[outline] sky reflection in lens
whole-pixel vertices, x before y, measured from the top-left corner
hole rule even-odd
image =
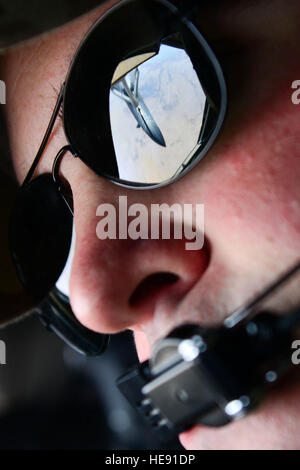
[[[182,163],[197,145],[202,122],[205,102],[205,95],[189,57],[184,50],[166,45],[161,45],[159,53],[155,56],[138,66],[138,70],[130,71],[115,87],[122,91],[118,95],[110,91],[110,113],[112,133],[119,171],[121,179],[134,182],[147,183],[158,183],[168,180],[175,174]],[[121,97],[122,93],[126,96],[126,87],[132,95],[129,100]],[[142,126],[142,120],[146,121],[146,125]]]

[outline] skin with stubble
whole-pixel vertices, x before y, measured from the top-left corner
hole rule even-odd
[[[61,170],[73,189],[76,246],[70,281],[70,301],[76,316],[87,327],[99,332],[116,332],[131,328],[134,332],[140,360],[147,360],[154,343],[177,325],[188,322],[195,322],[202,325],[218,325],[232,311],[297,260],[300,249],[300,142],[299,138],[300,110],[291,100],[293,81],[300,78],[299,46],[300,42],[300,5],[298,0],[277,0],[237,1],[229,0],[216,9],[211,1],[196,23],[222,64],[228,89],[229,105],[224,126],[217,141],[204,159],[186,176],[169,186],[149,191],[137,191],[120,188],[94,174],[83,163],[69,155],[62,161]],[[3,60],[3,72],[8,92],[6,110],[14,165],[20,182],[24,179],[39,146],[73,54],[89,27],[113,3],[107,2],[97,9],[68,25],[7,53]],[[205,205],[205,245],[201,251],[185,251],[185,240],[99,240],[96,236],[96,207],[105,201],[117,205],[120,194],[128,197],[128,204],[142,203],[148,206],[152,203],[199,203]],[[181,435],[181,441],[188,449],[295,449],[300,447],[300,382],[294,379],[292,385],[286,384],[274,391],[260,408],[247,418],[219,429],[197,427]],[[58,122],[36,173],[51,171],[54,154],[66,143],[62,123]],[[179,280],[170,284],[167,277],[154,275],[167,272],[175,274]],[[100,47],[109,47],[109,39]]]

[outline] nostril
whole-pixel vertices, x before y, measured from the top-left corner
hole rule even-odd
[[[158,272],[147,277],[139,284],[131,296],[128,303],[132,306],[136,306],[145,301],[152,299],[162,290],[167,286],[175,283],[179,280],[178,276],[170,272]]]

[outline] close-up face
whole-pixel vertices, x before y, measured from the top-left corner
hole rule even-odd
[[[119,186],[95,173],[78,158],[66,154],[60,166],[61,177],[69,182],[72,189],[76,240],[69,287],[70,302],[77,319],[87,328],[100,333],[115,333],[128,329],[133,331],[140,361],[148,359],[155,344],[177,326],[188,323],[210,326],[220,325],[226,317],[297,261],[300,250],[300,203],[299,182],[300,176],[299,107],[292,102],[293,82],[300,79],[299,44],[300,38],[300,3],[296,0],[230,0],[209,2],[193,18],[194,23],[210,46],[222,68],[227,90],[227,112],[217,138],[202,160],[181,178],[161,187],[139,190]],[[23,182],[39,148],[61,88],[76,50],[89,29],[117,1],[109,1],[63,27],[11,49],[2,57],[2,72],[7,88],[7,103],[5,110],[14,167],[19,183]],[[299,423],[300,411],[299,399],[300,383],[296,376],[291,383],[285,383],[274,389],[264,403],[246,418],[218,429],[198,425],[180,436],[181,442],[188,449],[297,449],[300,445]],[[99,221],[97,210],[100,204],[119,205],[119,196],[127,196],[127,206],[138,203],[150,209],[151,204],[202,204],[204,209],[204,244],[200,250],[186,250],[186,239],[100,239],[96,232]],[[54,156],[68,142],[60,116],[56,123],[35,175],[51,172]],[[292,299],[295,304],[300,300],[299,288],[292,291]],[[109,50],[111,37],[98,46]]]

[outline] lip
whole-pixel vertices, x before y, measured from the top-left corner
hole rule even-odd
[[[299,448],[299,442],[293,437],[298,435],[299,440],[299,427],[293,431],[289,430],[294,426],[298,426],[293,421],[300,412],[299,394],[300,392],[300,376],[299,367],[291,371],[277,383],[267,392],[266,396],[259,406],[253,410],[246,416],[241,419],[219,428],[209,427],[202,425],[198,425],[185,432],[180,435],[180,439],[185,448],[189,450],[202,450],[209,449],[213,450],[264,449],[283,449],[296,447]],[[158,317],[157,321],[159,326],[151,337],[151,345],[155,344],[158,340],[165,336],[164,329],[167,325],[170,330],[170,316],[164,318]],[[176,323],[176,314],[172,320],[172,329],[183,322]],[[148,346],[148,353],[143,356],[143,360],[148,359],[150,354]],[[143,325],[143,329],[146,330],[150,325]],[[198,309],[198,318],[201,318],[201,313]],[[179,312],[183,313],[182,308]],[[199,320],[195,323],[200,323]]]
[[[278,449],[299,448],[299,426],[297,422],[297,417],[300,413],[299,393],[300,389],[300,369],[296,367],[290,371],[266,392],[266,396],[259,405],[246,416],[241,419],[219,428],[209,427],[203,425],[194,427],[180,435],[181,442],[188,450],[205,449],[223,450],[228,449]],[[191,318],[188,314],[190,309],[194,306],[193,323],[205,325],[203,312],[214,311],[212,318],[220,324],[233,308],[229,309],[219,301],[218,304],[213,302],[209,305],[208,295],[199,295],[199,290],[205,282],[205,277],[209,269],[196,286],[196,293],[189,292],[179,303],[172,304],[170,299],[165,298],[163,303],[156,306],[155,314],[150,323],[142,325],[142,329],[149,339],[152,346],[172,329],[184,323],[192,323]],[[252,299],[258,297],[261,308],[265,303],[256,292],[261,293],[265,290],[257,289],[255,282],[251,287]],[[244,296],[240,305],[245,305],[249,300],[249,295]],[[281,302],[286,297],[281,290],[280,295]],[[274,281],[273,277],[271,284],[267,284],[266,293]],[[157,324],[155,329],[150,329],[155,320]],[[276,305],[278,305],[279,299],[275,295]],[[250,288],[243,292],[249,293]]]
[[[238,420],[219,428],[208,427],[201,425],[197,425],[185,432],[180,434],[179,438],[183,446],[189,450],[294,450],[299,449],[299,426],[297,422],[297,417],[300,411],[299,399],[300,385],[300,377],[299,370],[295,368],[269,391],[265,398],[258,407],[244,417]]]
[[[171,331],[180,326],[187,324],[196,324],[205,328],[221,326],[228,315],[236,309],[236,305],[231,304],[232,296],[229,300],[230,304],[214,302],[212,300],[213,296],[203,292],[203,286],[205,283],[206,272],[192,290],[188,292],[179,299],[176,293],[176,284],[170,288],[175,290],[172,296],[169,288],[165,293],[160,295],[155,305],[154,312],[138,324],[132,325],[130,329],[134,332],[137,344],[136,344],[138,355],[143,361],[149,359],[151,352],[159,341],[167,337]],[[243,301],[236,304],[239,306],[245,303],[246,297],[243,295]],[[218,293],[213,294],[218,298]]]

